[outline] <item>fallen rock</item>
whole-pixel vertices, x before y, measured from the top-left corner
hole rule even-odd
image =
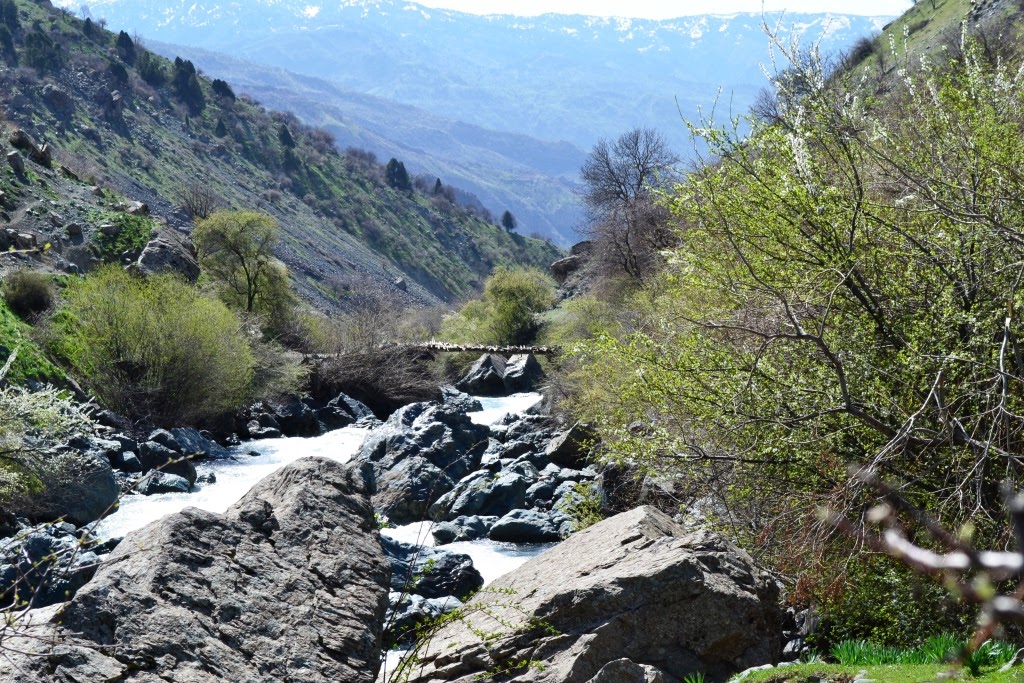
[[[180,453],[155,441],[147,441],[139,445],[138,458],[146,472],[157,470],[185,478],[191,486],[195,484],[197,477],[195,468],[191,461]]]
[[[19,152],[15,151],[7,152],[6,159],[11,168],[17,175],[22,176],[25,174],[25,163],[23,158]]]
[[[66,607],[55,636],[64,643],[48,658],[35,661],[33,675],[19,680],[96,682],[113,681],[196,683],[202,681],[303,681],[311,683],[372,682],[378,669],[390,575],[389,563],[381,551],[364,472],[323,458],[305,458],[266,477],[223,515],[187,508],[128,535],[88,585]]]
[[[488,535],[491,540],[502,542],[521,543],[541,543],[557,541],[569,536],[572,531],[572,522],[568,516],[558,511],[546,512],[538,510],[515,509],[502,517],[491,526]]]
[[[577,423],[569,430],[556,436],[550,441],[545,450],[545,454],[551,462],[566,467],[583,467],[589,453],[589,445],[594,437],[593,432],[584,425]]]
[[[391,587],[392,591],[417,594],[426,598],[442,598],[448,596],[466,598],[483,586],[483,578],[473,565],[472,559],[467,555],[429,547],[412,545],[382,535],[381,539],[384,552],[392,562]]]
[[[640,680],[678,681],[695,672],[702,672],[710,683],[718,683],[751,666],[780,660],[783,615],[778,585],[745,554],[719,536],[701,531],[690,533],[654,508],[642,507],[601,522],[573,536],[496,581],[490,590],[480,593],[467,606],[465,619],[446,624],[421,651],[410,682],[447,681],[466,683],[487,672],[514,667],[504,680],[579,683]],[[515,669],[516,662],[535,661],[541,666]],[[623,659],[641,667],[644,678],[635,678],[640,674]],[[552,630],[537,631],[538,620]],[[622,678],[610,678],[615,670],[623,672]]]
[[[86,536],[80,539],[73,524],[65,523],[40,525],[18,531],[13,537],[0,539],[0,607],[6,607],[15,602],[36,608],[67,601],[92,577],[99,563],[99,557],[94,551],[96,540]]]
[[[179,450],[184,454],[197,459],[229,459],[231,456],[228,450],[202,434],[194,428],[176,428],[170,430],[170,434],[179,445]]]
[[[163,272],[170,272],[179,274],[189,281],[195,283],[198,279],[200,270],[196,254],[193,248],[182,240],[168,232],[151,240],[143,250],[135,264],[136,269],[142,273],[148,275]]]
[[[584,261],[582,257],[577,255],[570,255],[551,264],[550,269],[551,275],[558,285],[563,285],[570,275],[578,270],[583,265]]]
[[[92,453],[69,452],[48,454],[53,472],[44,485],[46,489],[32,500],[30,510],[13,510],[37,522],[48,522],[63,518],[76,526],[81,526],[97,520],[115,509],[121,492],[108,458]]]
[[[188,480],[181,476],[155,470],[148,473],[139,483],[137,487],[138,494],[149,495],[169,493],[188,493],[192,487]]]

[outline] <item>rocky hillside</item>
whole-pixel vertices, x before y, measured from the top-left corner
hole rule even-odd
[[[0,221],[7,244],[23,249],[52,244],[43,260],[62,268],[86,268],[101,259],[135,258],[155,228],[172,236],[189,232],[193,216],[215,206],[259,209],[275,216],[284,232],[278,256],[289,266],[296,289],[306,298],[326,307],[343,305],[344,293],[355,283],[370,281],[397,287],[418,303],[448,302],[472,293],[495,265],[518,263],[545,266],[559,253],[552,245],[506,232],[447,199],[454,193],[423,192],[388,177],[383,167],[371,154],[339,152],[330,133],[304,126],[289,114],[270,112],[252,99],[237,96],[227,82],[206,80],[187,60],[170,61],[149,53],[126,34],[106,31],[99,22],[82,21],[43,2],[6,2],[0,35],[0,111],[3,115],[3,155],[21,148],[0,175],[3,210]],[[31,140],[11,137],[19,129]]]

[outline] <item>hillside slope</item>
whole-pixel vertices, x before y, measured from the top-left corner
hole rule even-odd
[[[216,196],[221,207],[261,209],[277,217],[284,233],[278,256],[289,266],[296,287],[305,298],[327,307],[343,304],[341,292],[354,281],[369,280],[389,285],[401,279],[409,297],[424,303],[455,300],[471,294],[495,265],[517,263],[546,266],[559,252],[547,243],[508,233],[439,197],[390,187],[380,164],[365,155],[340,155],[328,133],[303,126],[292,115],[269,112],[250,99],[236,96],[225,82],[214,84],[199,75],[188,61],[172,63],[135,45],[126,34],[118,36],[48,5],[16,0],[17,16],[0,33],[0,109],[7,120],[5,130],[24,129],[38,142],[49,144],[59,162],[84,183],[107,186],[129,199],[143,201],[175,229],[187,231],[190,219],[178,209],[183,188],[200,189]],[[65,248],[66,229],[46,212],[65,212],[81,218],[85,241],[94,241],[110,207],[83,205],[81,197],[62,196],[58,185],[38,186],[31,167],[27,178],[5,169],[8,218],[22,218],[18,228],[37,233],[39,242],[50,241],[58,252]],[[44,202],[44,207],[25,212],[29,200]]]
[[[548,142],[520,134],[495,131],[440,116],[406,104],[342,88],[337,83],[239,59],[211,50],[146,40],[147,47],[167,57],[183,56],[211,77],[221,78],[273,109],[294,112],[306,123],[332,131],[340,147],[357,146],[387,158],[394,156],[403,159],[410,172],[438,178],[475,194],[496,216],[508,208],[518,219],[520,233],[542,233],[563,246],[575,241],[574,229],[583,215],[574,189],[586,152],[568,142]]]

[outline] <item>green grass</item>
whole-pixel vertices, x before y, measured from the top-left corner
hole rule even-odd
[[[59,383],[66,377],[65,373],[58,367],[49,361],[43,351],[30,337],[31,328],[13,313],[0,297],[0,367],[5,363],[14,349],[18,347],[18,354],[5,379],[13,384],[22,385],[30,380],[48,383]]]
[[[837,664],[801,664],[787,667],[755,672],[746,678],[744,683],[849,683],[858,678],[865,678],[881,683],[921,683],[948,680],[975,681],[979,683],[1003,683],[1024,681],[1024,667],[1017,667],[1005,673],[998,673],[998,667],[981,668],[978,676],[972,676],[966,669],[956,668],[951,665],[912,665],[845,666]]]
[[[97,231],[93,240],[99,251],[102,258],[108,261],[116,261],[121,254],[126,251],[134,251],[143,249],[151,238],[154,225],[152,219],[143,216],[124,213],[102,212],[90,216],[94,223],[99,224],[109,223],[118,226],[119,232],[114,235],[107,235]]]

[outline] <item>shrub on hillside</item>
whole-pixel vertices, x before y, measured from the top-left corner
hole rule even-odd
[[[11,309],[23,319],[31,319],[53,307],[55,297],[53,284],[49,276],[42,273],[22,270],[13,272],[4,278],[2,288],[4,298]]]
[[[442,328],[442,336],[450,341],[464,343],[503,344],[529,344],[535,339],[540,326],[536,315],[549,308],[554,300],[554,287],[549,277],[537,269],[498,267],[486,281],[482,298],[468,302],[458,313],[445,319]]]
[[[204,296],[195,288],[170,275],[158,275],[143,279],[110,265],[67,288],[65,304],[54,318],[52,348],[64,358],[105,406],[133,417],[160,423],[189,423],[240,407],[254,390],[255,357],[249,340],[238,318],[220,302]]]

